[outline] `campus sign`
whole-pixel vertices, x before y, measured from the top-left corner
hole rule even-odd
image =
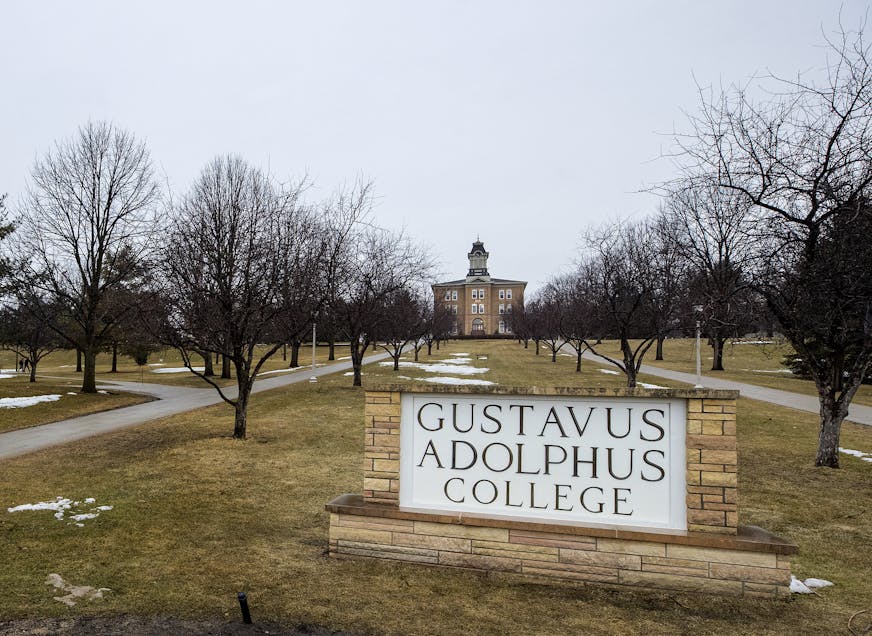
[[[403,510],[478,514],[492,517],[565,524],[576,524],[684,532],[687,527],[686,515],[685,446],[686,401],[681,399],[405,393],[401,398],[399,507]]]

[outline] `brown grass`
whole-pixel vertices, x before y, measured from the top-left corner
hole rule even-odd
[[[872,465],[846,456],[842,471],[812,468],[815,439],[815,416],[742,400],[739,415],[741,524],[759,524],[800,544],[796,575],[826,577],[838,584],[816,596],[785,602],[639,593],[419,566],[395,562],[334,560],[326,557],[327,517],[323,505],[338,494],[362,490],[363,395],[344,376],[255,395],[247,442],[233,442],[231,411],[220,405],[0,463],[0,590],[0,618],[123,613],[201,617],[237,616],[236,591],[247,590],[255,620],[326,625],[334,629],[377,634],[606,634],[843,633],[851,613],[870,608],[872,559],[867,537],[872,536]],[[489,357],[474,364],[492,369],[485,377],[503,384],[620,385],[620,379],[600,374],[592,364],[576,375],[567,357],[554,365],[511,342],[456,343],[441,352],[477,351]],[[57,522],[50,512],[5,513],[8,506],[58,497],[92,498],[116,508],[79,528]],[[43,582],[52,571],[75,583],[112,588],[104,601],[65,608]],[[843,445],[872,452],[872,429],[848,424]],[[388,367],[366,367],[365,383],[394,378]],[[430,375],[403,369],[400,375]]]

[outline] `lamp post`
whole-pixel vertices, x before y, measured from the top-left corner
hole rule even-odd
[[[312,374],[309,380],[310,383],[317,383],[317,379],[315,375],[316,361],[316,323],[313,317],[312,334]]]
[[[696,384],[694,388],[703,388],[701,370],[701,321],[697,318],[696,323],[696,341],[695,345],[696,365]],[[698,318],[701,315],[703,308],[701,305],[694,305],[693,309]]]

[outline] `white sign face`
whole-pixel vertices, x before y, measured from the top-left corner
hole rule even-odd
[[[402,509],[480,514],[485,516],[596,526],[686,531],[685,468],[685,401],[677,399],[475,395],[463,394],[402,394],[400,504]]]

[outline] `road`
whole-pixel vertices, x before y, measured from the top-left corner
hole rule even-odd
[[[216,404],[222,401],[215,388],[189,388],[147,383],[114,381],[100,381],[99,388],[149,395],[158,399],[146,403],[78,417],[0,434],[0,460],[88,437],[144,423],[148,421]],[[262,377],[256,380],[253,389],[255,393],[309,380],[313,376],[318,377],[351,369],[351,361],[316,367],[314,374],[311,367],[301,367],[296,371],[281,375]],[[367,356],[363,364],[368,364],[388,358],[386,352]],[[232,398],[236,396],[236,386],[225,389],[225,393]]]

